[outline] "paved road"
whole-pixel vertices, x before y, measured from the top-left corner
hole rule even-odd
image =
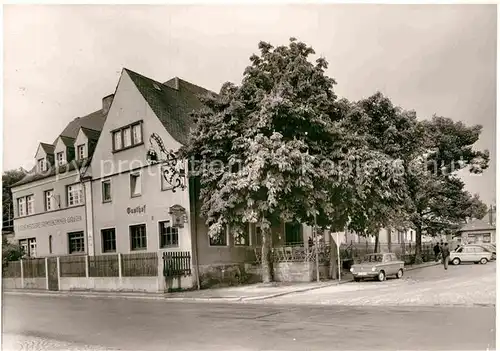
[[[485,265],[468,265],[450,266],[446,272],[441,265],[407,272],[402,280],[390,279],[384,282],[369,281],[339,285],[335,285],[316,290],[279,297],[265,302],[273,304],[309,304],[332,305],[371,305],[375,306],[388,305],[410,306],[457,305],[486,305],[493,306],[496,301],[496,264],[492,262]]]
[[[495,309],[491,307],[409,307],[301,306],[195,303],[186,303],[159,301],[66,297],[45,297],[4,295],[4,317],[3,322],[4,350],[104,350],[108,349],[135,350],[199,350],[204,351],[221,350],[394,350],[398,349],[443,350],[495,350]]]

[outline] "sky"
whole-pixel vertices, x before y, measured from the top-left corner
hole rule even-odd
[[[490,150],[492,159],[489,169],[481,176],[463,175],[470,193],[479,193],[484,202],[493,204],[495,197],[496,138],[496,72],[497,18],[495,5],[361,5],[320,4],[316,5],[82,5],[4,5],[4,67],[3,170],[32,166],[39,141],[52,143],[71,120],[99,109],[103,97],[114,92],[121,70],[125,67],[159,81],[166,81],[175,75],[216,92],[225,81],[239,83],[250,56],[258,51],[257,45],[262,39],[276,46],[287,44],[290,37],[295,37],[313,47],[317,55],[325,57],[329,63],[328,75],[337,80],[335,91],[341,97],[357,101],[379,91],[390,97],[395,104],[416,111],[419,119],[430,118],[435,114],[462,121],[468,125],[481,124],[484,129],[476,148]]]

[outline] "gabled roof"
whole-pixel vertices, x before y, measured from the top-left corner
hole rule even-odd
[[[40,145],[44,151],[48,154],[53,154],[54,152],[54,145],[49,144],[45,143],[40,143]]]
[[[66,146],[72,147],[80,129],[85,128],[93,135],[101,131],[108,113],[103,110],[99,110],[82,117],[77,117],[67,125],[61,134],[54,141],[53,145],[45,143],[40,144],[44,149],[47,154],[53,154],[57,140],[61,137]],[[29,183],[38,180],[50,177],[54,175],[59,171],[60,167],[52,166],[51,170],[46,172],[37,173],[37,166],[34,166],[24,178],[10,187],[13,187]],[[76,168],[73,166],[69,166],[71,170]],[[73,161],[69,164],[72,165]],[[93,155],[89,155],[90,158]]]
[[[459,230],[459,232],[471,231],[490,230],[495,230],[495,227],[491,225],[486,221],[482,219],[475,219],[470,222],[462,226]]]
[[[68,137],[63,135],[61,135],[58,139],[60,138],[67,148],[68,147],[74,147],[74,144],[75,138]]]
[[[153,111],[173,138],[183,145],[187,143],[190,129],[193,124],[193,119],[190,114],[195,110],[200,109],[205,105],[199,100],[199,95],[215,93],[185,81],[178,78],[168,81],[168,85],[164,84],[141,75],[128,69],[124,69],[128,74]]]
[[[105,122],[107,115],[103,110],[99,110],[83,117],[78,117],[76,118],[68,124],[60,135],[76,139],[79,131],[82,127],[93,130],[101,131]]]
[[[82,127],[80,128],[82,131],[84,133],[89,140],[97,141],[99,137],[101,132],[97,130],[93,130],[88,128]]]

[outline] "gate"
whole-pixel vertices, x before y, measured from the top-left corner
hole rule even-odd
[[[190,252],[163,252],[163,272],[165,277],[170,278],[176,277],[187,276],[191,275],[191,257]]]
[[[55,257],[49,257],[48,260],[48,273],[47,271],[48,277],[48,284],[49,290],[54,291],[58,291],[59,289],[58,275],[57,266],[57,258]]]

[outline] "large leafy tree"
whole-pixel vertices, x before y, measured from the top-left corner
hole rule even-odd
[[[434,235],[449,232],[455,229],[468,218],[480,218],[486,214],[486,207],[477,196],[473,196],[465,190],[465,184],[458,178],[457,173],[464,168],[469,168],[469,172],[480,173],[487,168],[489,156],[488,152],[474,150],[473,145],[479,139],[481,126],[467,126],[460,122],[456,122],[448,118],[434,116],[431,120],[418,121],[414,111],[406,111],[392,104],[391,100],[379,92],[372,96],[356,103],[363,112],[359,117],[351,120],[351,127],[359,133],[365,136],[372,149],[378,150],[391,157],[399,159],[404,171],[404,188],[405,196],[400,206],[390,205],[390,218],[378,217],[385,220],[385,225],[392,225],[396,223],[409,223],[416,229],[417,259],[420,258],[422,234]]]
[[[393,189],[397,181],[390,163],[390,157],[381,152],[372,150],[364,137],[356,135],[345,121],[346,115],[357,113],[347,101],[338,101],[333,89],[334,80],[326,76],[327,62],[321,58],[314,64],[307,60],[314,50],[292,38],[288,46],[273,47],[264,41],[259,44],[260,54],[251,56],[251,65],[246,68],[241,86],[225,83],[218,96],[206,96],[205,101],[207,109],[196,113],[196,124],[187,146],[180,150],[180,156],[195,159],[205,165],[198,175],[201,186],[202,214],[206,217],[210,236],[221,235],[228,225],[234,235],[242,235],[248,223],[259,224],[262,235],[262,269],[264,282],[272,280],[271,251],[271,228],[283,222],[293,221],[333,228],[343,228],[346,224],[364,230],[379,201],[386,203],[393,198]],[[370,170],[364,167],[371,160]]]
[[[22,168],[10,170],[4,172],[2,176],[2,208],[3,226],[11,226],[13,219],[13,204],[12,193],[10,187],[14,184],[22,179],[26,175],[26,171]]]
[[[477,196],[473,196],[465,190],[465,185],[458,177],[458,172],[463,169],[476,174],[482,173],[488,166],[489,154],[487,150],[480,151],[474,149],[474,145],[479,139],[482,127],[478,125],[467,126],[462,122],[457,122],[445,117],[435,116],[431,119],[420,122],[425,135],[421,142],[423,152],[411,161],[405,173],[408,186],[408,198],[411,204],[409,214],[416,231],[416,258],[420,261],[421,245],[421,238],[423,234],[435,235],[441,233],[447,233],[455,229],[469,218],[482,218],[486,213],[486,207]]]

